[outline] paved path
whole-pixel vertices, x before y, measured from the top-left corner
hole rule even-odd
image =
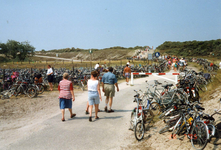
[[[131,110],[137,105],[132,102],[134,93],[133,90],[145,89],[147,85],[145,83],[146,79],[150,81],[158,78],[154,76],[147,77],[134,80],[134,86],[128,86],[124,83],[119,84],[120,92],[116,93],[114,100],[113,108],[116,112],[112,113],[101,112],[97,115],[101,118],[99,120],[95,120],[93,116],[93,122],[88,122],[88,115],[85,115],[85,110],[87,99],[87,93],[86,91],[82,93],[76,97],[76,102],[73,103],[73,109],[77,116],[71,120],[69,117],[69,113],[67,110],[65,115],[66,119],[66,122],[61,122],[61,113],[57,114],[53,117],[48,119],[33,126],[37,130],[33,134],[29,135],[24,139],[19,140],[15,143],[10,144],[6,147],[2,147],[2,149],[31,150],[29,149],[40,150],[62,150],[60,149],[70,150],[81,149],[79,150],[100,149],[120,149],[123,147],[125,147],[133,141],[134,141],[135,137],[127,137],[129,136],[128,132],[129,125]],[[100,105],[100,107],[103,111],[105,99],[103,95],[103,100]],[[25,135],[25,127],[18,129],[19,131],[24,130]],[[171,79],[175,79],[175,76],[167,76]],[[160,78],[159,77],[159,81],[163,82],[165,80]]]
[[[48,58],[62,60],[64,60],[77,62],[81,62],[81,60],[77,60],[65,58],[55,57],[48,56],[34,55],[34,57]]]

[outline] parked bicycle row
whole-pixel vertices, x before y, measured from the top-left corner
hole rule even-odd
[[[209,80],[203,77],[202,71],[198,73],[192,70],[185,70],[185,73],[180,78],[179,82],[175,85],[167,83],[161,83],[155,80],[153,85],[146,81],[147,87],[145,90],[135,90],[134,100],[137,104],[131,113],[130,129],[134,131],[135,137],[138,141],[142,140],[144,136],[146,126],[148,126],[153,120],[154,116],[158,116],[165,123],[159,131],[160,134],[167,132],[171,132],[171,139],[178,139],[182,140],[186,136],[191,142],[192,146],[196,149],[204,149],[211,138],[219,136],[219,129],[221,132],[221,128],[216,125],[213,115],[217,114],[221,114],[221,109],[217,110],[214,114],[210,115],[203,112],[204,108],[200,106],[200,101],[199,90],[207,90],[206,86]]]

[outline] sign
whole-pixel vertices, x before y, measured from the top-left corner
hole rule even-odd
[[[159,51],[158,53],[157,51],[155,54],[156,57],[159,57],[160,55]]]
[[[91,54],[94,52],[90,49],[89,52]]]
[[[148,60],[152,60],[152,54],[148,54]]]

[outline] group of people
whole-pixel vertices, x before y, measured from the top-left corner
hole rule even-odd
[[[89,120],[91,123],[92,119],[92,111],[94,105],[95,107],[95,119],[99,119],[98,115],[99,109],[99,105],[102,100],[100,87],[100,83],[98,79],[99,73],[97,70],[91,72],[91,76],[87,83],[88,91],[88,99],[86,111],[86,114],[89,114]],[[73,86],[71,81],[68,81],[68,77],[69,77],[68,73],[64,73],[63,76],[63,80],[61,80],[58,87],[59,93],[59,101],[60,107],[62,114],[62,121],[66,121],[64,116],[65,112],[65,108],[68,108],[70,112],[70,118],[72,118],[76,116],[76,114],[72,113],[72,101],[75,101]],[[115,111],[112,109],[113,99],[114,95],[115,97],[115,88],[116,86],[118,92],[120,90],[119,89],[116,76],[112,73],[114,68],[110,67],[109,66],[108,71],[108,72],[103,75],[101,82],[102,88],[103,93],[104,91],[104,96],[106,96],[105,105],[104,111],[110,113]],[[89,111],[88,113],[88,109],[89,107]]]
[[[176,72],[179,68],[180,68],[184,69],[187,65],[187,63],[185,59],[185,58],[178,59],[180,58],[176,57],[171,58],[169,55],[167,58],[165,58],[168,62],[168,66],[169,70],[172,69]]]

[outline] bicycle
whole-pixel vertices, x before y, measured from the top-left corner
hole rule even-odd
[[[133,130],[134,130],[135,136],[135,138],[139,141],[143,139],[145,131],[145,124],[151,122],[153,118],[153,114],[151,110],[149,109],[150,105],[149,101],[148,99],[147,107],[145,108],[142,102],[142,99],[139,98],[140,95],[135,89],[136,95],[134,95],[134,101],[132,101],[137,103],[137,105],[133,110],[131,114],[131,118],[130,125],[133,126],[129,128]]]

